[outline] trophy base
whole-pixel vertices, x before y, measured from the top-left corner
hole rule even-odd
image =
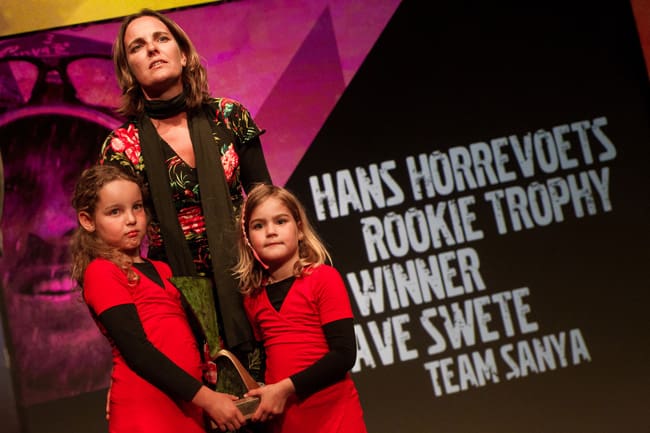
[[[240,411],[244,415],[247,420],[251,417],[256,410],[260,403],[260,398],[256,397],[245,397],[235,401],[235,404]]]
[[[248,420],[249,420],[259,405],[260,403],[260,398],[256,397],[244,397],[234,402],[236,406],[244,416]],[[213,433],[222,432],[214,421],[210,418],[210,431]]]

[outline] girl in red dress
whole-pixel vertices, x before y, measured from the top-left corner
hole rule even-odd
[[[246,421],[233,402],[238,397],[213,391],[202,383],[201,361],[197,343],[182,305],[179,291],[168,280],[172,275],[169,266],[163,262],[145,259],[140,255],[141,243],[147,230],[147,215],[144,207],[141,185],[137,179],[114,166],[94,166],[84,171],[77,183],[72,200],[80,224],[72,240],[72,275],[82,287],[83,298],[98,326],[111,344],[114,365],[111,378],[109,432],[114,433],[205,433],[205,414],[213,419],[221,430],[240,428]]]
[[[324,262],[331,262],[330,255],[309,222],[303,207],[296,197],[286,189],[271,185],[258,185],[249,193],[241,216],[242,234],[239,244],[239,261],[234,273],[239,277],[246,311],[257,339],[263,342],[266,354],[265,386],[249,391],[248,396],[261,396],[261,403],[252,417],[252,421],[268,421],[269,431],[276,433],[328,432],[366,433],[362,409],[356,388],[349,371],[356,361],[356,342],[353,324],[353,314],[346,287],[338,271]]]

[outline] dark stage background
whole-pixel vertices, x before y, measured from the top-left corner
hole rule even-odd
[[[241,99],[266,131],[263,140],[274,180],[296,192],[303,200],[347,284],[356,314],[358,358],[352,374],[361,395],[369,432],[529,433],[649,433],[650,331],[647,320],[650,204],[648,75],[631,5],[623,1],[550,0],[533,5],[520,2],[441,1],[429,5],[417,1],[311,2],[249,0],[190,8],[172,12],[206,57],[214,93]],[[34,57],[57,63],[71,54],[96,52],[99,60],[68,71],[75,89],[85,85],[84,101],[56,91],[65,84],[50,80],[40,100],[26,101],[28,73],[16,63],[0,62],[4,110],[0,115],[0,144],[6,170],[5,254],[1,262],[4,330],[11,368],[4,373],[0,398],[11,432],[106,432],[103,415],[109,366],[108,347],[73,294],[65,270],[65,236],[73,217],[67,202],[74,176],[95,157],[101,137],[120,120],[110,114],[112,74],[101,61],[119,24],[107,22],[0,39],[0,56]],[[91,71],[107,79],[74,81]],[[196,23],[223,23],[219,33]]]

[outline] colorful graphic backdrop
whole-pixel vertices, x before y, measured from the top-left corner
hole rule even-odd
[[[650,136],[647,74],[630,4],[614,0],[601,2],[551,0],[542,4],[437,2],[434,11],[415,1],[374,2],[249,0],[187,9],[172,14],[192,36],[208,67],[213,93],[241,99],[267,131],[262,139],[275,182],[286,185],[302,198],[347,284],[356,314],[358,357],[354,372],[370,432],[563,432],[606,433],[647,431],[650,346],[646,314],[649,298],[645,267],[648,262],[650,177],[645,167]],[[56,167],[57,156],[74,148],[74,167],[88,164],[85,153],[114,121],[97,99],[58,101],[55,86],[42,95],[34,119],[27,104],[4,112],[2,149],[7,169],[29,165]],[[70,368],[29,381],[33,368],[18,372],[18,398],[29,431],[68,431],[73,425],[102,430],[105,376],[82,376],[83,362],[68,360]],[[54,357],[61,346],[60,363],[75,352],[61,343],[75,330],[95,331],[71,299],[63,274],[39,284],[13,284],[19,264],[2,260],[5,299],[19,299],[46,317],[54,305],[73,308],[79,315],[71,327],[63,320],[38,322],[31,313],[23,329],[14,326],[24,308],[8,309],[8,331],[12,340],[28,339],[21,352],[13,350],[17,364],[34,354],[47,331],[57,331],[48,343]],[[82,28],[47,32],[38,40],[18,38],[2,41],[0,57],[12,53],[56,59],[79,45],[91,44],[101,51],[116,32],[118,23],[104,23]],[[29,221],[40,228],[54,206],[2,221],[6,234]],[[44,237],[28,231],[4,244],[6,250],[37,246]],[[13,142],[45,146],[48,152],[4,153]],[[10,67],[15,101],[25,94],[24,75]],[[16,194],[36,181],[32,178],[11,184]],[[48,258],[58,249],[42,242]],[[106,359],[98,339],[96,360]],[[95,408],[93,414],[80,413],[79,407]],[[80,130],[80,137],[63,133]]]

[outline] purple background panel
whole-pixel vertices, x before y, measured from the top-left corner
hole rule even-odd
[[[109,348],[71,287],[66,263],[60,262],[65,253],[66,232],[76,224],[70,204],[71,184],[46,194],[44,188],[60,184],[59,175],[71,180],[97,155],[101,137],[122,120],[105,107],[91,106],[84,100],[66,97],[60,71],[53,69],[48,72],[43,94],[25,106],[11,106],[0,111],[0,124],[10,138],[1,145],[14,194],[9,195],[2,225],[6,238],[7,257],[0,261],[11,347],[16,371],[19,404],[28,406],[54,399],[73,396],[108,386]],[[252,112],[259,125],[266,130],[262,140],[274,183],[284,184],[302,157],[399,4],[399,1],[327,1],[251,0],[208,5],[168,12],[191,36],[206,66],[213,95],[238,99]],[[55,63],[67,56],[91,52],[108,56],[120,23],[116,20],[0,40],[0,56],[27,56]],[[119,93],[111,70],[89,75],[86,82],[80,74],[70,77],[76,90],[85,86],[103,101],[116,101]],[[26,254],[43,262],[44,269],[56,269],[33,285],[20,276],[16,259]],[[35,186],[41,194],[32,196],[32,210],[22,208],[30,180],[19,178],[28,160],[35,159],[32,172],[46,173],[47,185]],[[77,147],[84,149],[82,158],[65,159],[53,167],[50,154],[63,155]],[[36,247],[35,238],[47,244],[61,244],[63,249],[56,259]],[[65,127],[84,132],[85,140],[70,142],[65,136],[78,137]],[[12,70],[16,83],[5,81],[5,86],[19,86],[20,70]],[[25,152],[23,157],[14,152],[19,144]],[[90,359],[84,350],[91,347],[93,351]]]

